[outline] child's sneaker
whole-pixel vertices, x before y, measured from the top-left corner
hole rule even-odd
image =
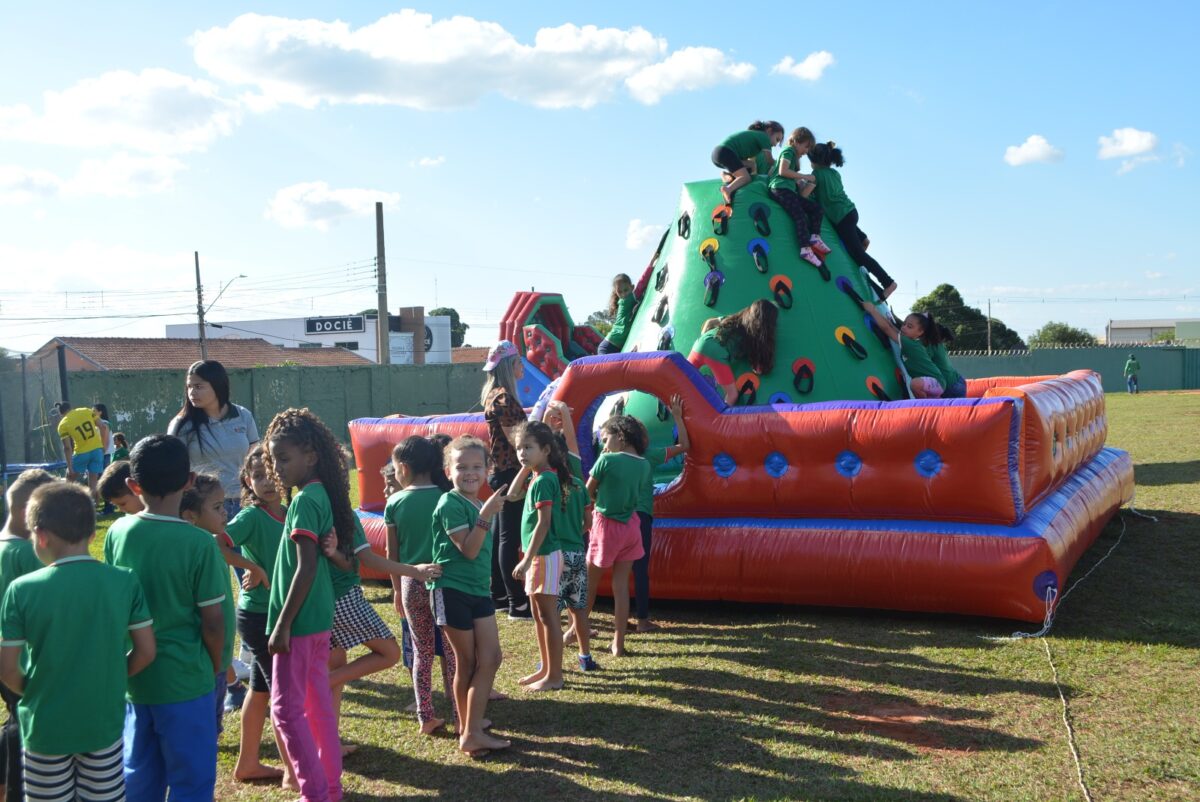
[[[232,713],[240,710],[245,699],[246,695],[246,688],[242,683],[237,682],[227,688],[226,694],[223,707],[225,713]]]
[[[822,261],[819,256],[815,253],[811,247],[805,247],[800,249],[800,254],[804,260],[816,267],[822,267]]]
[[[814,234],[810,238],[810,245],[814,251],[821,255],[825,255],[830,254],[831,250],[819,235]]]
[[[591,655],[581,655],[578,659],[580,671],[587,672],[601,670],[601,666],[593,659]]]

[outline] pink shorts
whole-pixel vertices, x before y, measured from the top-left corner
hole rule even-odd
[[[940,382],[936,379],[932,377],[916,377],[911,380],[911,388],[914,396],[919,399],[930,398],[941,398],[943,394],[944,390]]]
[[[644,556],[639,518],[636,514],[631,516],[630,520],[623,523],[596,512],[593,517],[587,556],[588,563],[601,568],[611,567],[614,563],[624,561],[632,562]]]

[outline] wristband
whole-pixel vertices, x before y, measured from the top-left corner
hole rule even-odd
[[[482,528],[486,530],[490,528],[493,519],[486,519],[478,518],[475,526]]]

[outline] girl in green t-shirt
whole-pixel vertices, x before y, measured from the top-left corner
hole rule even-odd
[[[608,313],[613,319],[612,327],[598,346],[597,354],[620,352],[626,341],[637,305],[637,299],[634,294],[634,284],[627,274],[622,273],[614,277],[608,308]]]
[[[820,237],[822,214],[820,203],[810,196],[815,186],[815,180],[812,176],[799,173],[799,161],[816,142],[811,131],[805,127],[798,127],[792,132],[786,146],[772,168],[768,187],[770,196],[781,205],[793,221],[801,257],[820,270],[824,279],[829,281],[829,271],[825,267],[821,257],[831,251]]]
[[[880,312],[876,305],[864,299],[861,306],[870,314],[878,328],[899,345],[904,366],[910,378],[910,389],[915,399],[943,398],[945,380],[929,354],[927,347],[930,343],[940,342],[937,326],[926,313],[910,313],[899,326]]]
[[[771,371],[774,363],[775,339],[779,310],[771,301],[758,300],[736,313],[719,319],[713,319],[706,323],[700,337],[693,346],[688,359],[697,369],[707,368],[722,391],[726,404],[735,405],[741,394],[733,372],[733,361],[739,360],[747,362],[756,374],[763,375]]]
[[[840,174],[835,168],[844,166],[844,159],[841,149],[837,148],[833,141],[814,145],[807,153],[816,181],[816,197],[822,208],[825,216],[836,230],[847,252],[858,266],[865,267],[875,278],[883,289],[883,299],[888,297],[897,289],[897,284],[875,259],[865,252],[869,246],[869,237],[858,227],[859,216],[855,205],[845,193]]]
[[[942,375],[945,389],[941,398],[966,398],[966,380],[953,366],[949,359],[947,346],[954,342],[954,334],[945,326],[933,319],[933,315],[928,313],[917,313],[927,320],[927,328],[933,336],[926,339],[926,348],[932,360]]]
[[[752,181],[750,169],[758,156],[763,155],[769,166],[771,149],[782,142],[785,132],[781,123],[774,121],[755,121],[747,130],[737,132],[727,137],[713,149],[711,157],[714,165],[722,169],[722,179],[725,184],[720,191],[726,203],[731,205],[735,192]]]

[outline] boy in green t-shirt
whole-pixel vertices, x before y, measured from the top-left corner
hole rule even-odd
[[[26,508],[31,494],[40,486],[56,481],[54,476],[41,469],[23,471],[9,487],[6,495],[8,516],[0,536],[0,600],[11,582],[19,577],[43,567],[34,551],[26,518]],[[6,757],[0,764],[0,798],[23,798],[20,737],[16,707],[20,697],[0,684],[0,694],[10,715],[0,731],[0,747]]]
[[[22,697],[17,709],[24,746],[24,770],[36,778],[40,789],[53,789],[54,794],[29,798],[123,799],[124,782],[122,762],[127,678],[139,673],[155,659],[155,639],[149,611],[135,575],[100,563],[88,555],[88,545],[95,532],[95,510],[90,494],[73,484],[53,482],[39,487],[30,498],[29,517],[37,554],[48,566],[15,580],[6,591],[0,610],[0,681]],[[132,650],[126,655],[126,633],[132,638]]]
[[[1140,370],[1140,364],[1134,353],[1130,353],[1129,357],[1124,367],[1124,375],[1126,379],[1127,387],[1128,394],[1138,394],[1138,373]]]
[[[98,485],[98,491],[104,501],[128,516],[144,510],[141,500],[130,490],[126,481],[130,475],[130,470],[128,458],[112,462],[105,469],[100,478]]]
[[[212,800],[216,776],[215,675],[221,670],[225,631],[222,603],[229,592],[229,574],[211,535],[179,518],[182,495],[192,482],[187,446],[173,435],[155,435],[139,441],[131,451],[129,487],[145,504],[145,511],[118,519],[109,530],[104,546],[105,562],[134,571],[140,581],[153,619],[158,654],[152,665],[129,682],[126,722],[125,773],[130,799],[163,799],[169,791],[172,800]]]

